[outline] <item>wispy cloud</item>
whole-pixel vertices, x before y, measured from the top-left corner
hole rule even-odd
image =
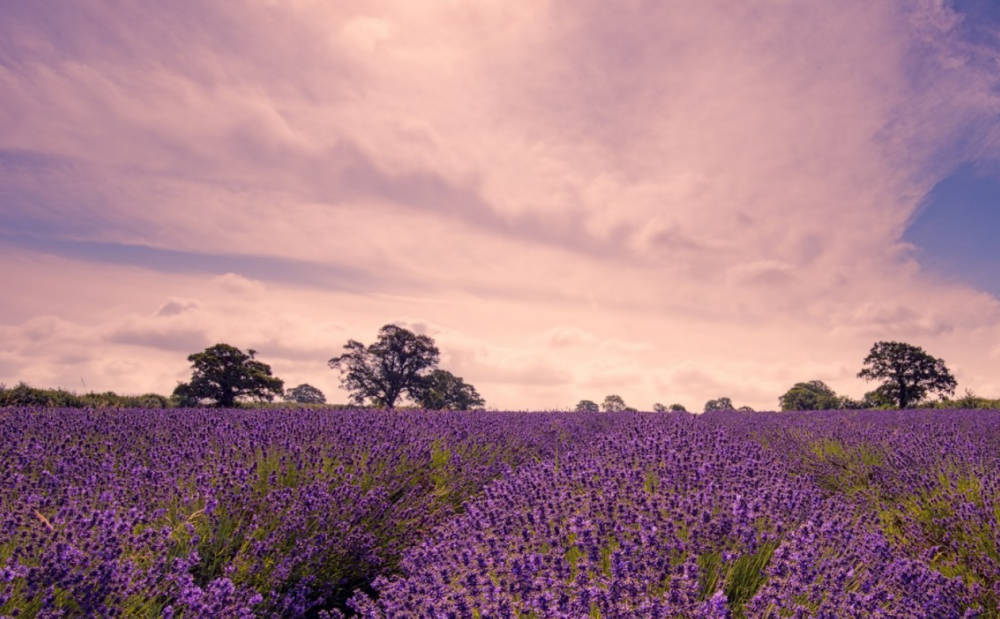
[[[349,267],[261,255],[246,254],[242,255],[204,252],[189,252],[145,246],[20,235],[0,235],[0,243],[20,248],[76,260],[125,265],[167,273],[198,273],[216,275],[235,273],[256,279],[339,290],[368,291],[379,288],[378,278],[374,273],[363,274]],[[386,282],[385,287],[394,285]]]

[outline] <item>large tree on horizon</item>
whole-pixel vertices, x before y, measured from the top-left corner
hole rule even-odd
[[[876,389],[877,393],[892,399],[900,409],[905,409],[909,405],[920,401],[929,393],[953,394],[958,383],[946,367],[943,359],[933,357],[920,347],[904,343],[880,341],[874,344],[869,354],[863,362],[863,368],[857,376],[867,381],[879,380],[883,383]]]
[[[482,407],[485,402],[473,385],[464,382],[462,378],[442,369],[435,369],[422,379],[420,386],[411,391],[411,397],[423,408],[429,410],[468,410]]]
[[[601,405],[601,409],[605,412],[618,412],[625,411],[627,407],[622,397],[616,394],[612,394],[605,397],[605,398]]]
[[[729,397],[720,397],[720,398],[709,400],[704,407],[704,412],[723,411],[734,411],[736,408]]]
[[[779,398],[780,407],[782,411],[804,411],[837,409],[842,407],[843,401],[830,387],[820,380],[812,380],[810,381],[797,383]]]
[[[436,366],[440,357],[440,351],[429,336],[416,334],[400,326],[389,324],[380,329],[376,342],[368,346],[352,339],[344,347],[345,353],[328,361],[329,368],[340,370],[342,386],[351,393],[351,402],[362,406],[367,398],[377,405],[390,409],[394,408],[398,399],[405,394],[416,400],[425,384],[425,378]]]
[[[190,354],[188,361],[192,363],[193,374],[189,383],[178,383],[173,396],[184,405],[196,405],[208,399],[216,406],[226,408],[234,407],[239,399],[243,398],[270,401],[283,393],[283,380],[272,376],[270,366],[255,359],[256,351],[251,349],[246,352],[225,343],[219,343],[199,353]]]
[[[284,396],[286,400],[304,404],[326,404],[326,398],[322,391],[311,385],[303,383],[287,391]]]

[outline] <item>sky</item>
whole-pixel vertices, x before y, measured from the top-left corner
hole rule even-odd
[[[328,362],[350,338],[369,344],[388,322],[431,336],[441,350],[441,366],[476,386],[491,408],[553,410],[616,394],[638,409],[679,402],[694,411],[716,397],[768,411],[794,382],[821,379],[839,393],[858,397],[873,387],[855,377],[875,341],[906,341],[944,359],[963,390],[1000,398],[1000,5],[990,0],[757,0],[537,0],[375,0],[345,3],[326,0],[4,0],[0,13],[0,382],[77,390],[169,393],[192,373],[186,356],[219,342],[255,351],[289,387],[309,382],[337,403],[348,400]]]

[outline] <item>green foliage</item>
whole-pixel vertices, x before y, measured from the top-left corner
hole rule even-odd
[[[568,549],[566,551],[564,557],[570,569],[569,583],[575,581],[579,573],[579,568],[578,566],[579,560],[585,556],[583,552],[575,543],[575,535],[571,535]]]
[[[789,391],[779,397],[780,409],[786,411],[831,410],[842,408],[843,400],[828,386],[823,381],[817,380],[812,381],[796,383]]]
[[[862,400],[862,408],[869,409],[882,409],[884,410],[897,408],[897,402],[895,397],[890,390],[883,385],[871,391],[865,393]]]
[[[759,589],[767,580],[766,569],[778,545],[777,541],[763,543],[757,553],[748,553],[738,558],[728,569],[723,590],[726,596],[735,619],[745,618],[744,607],[756,594]]]
[[[233,408],[239,400],[248,399],[271,401],[283,393],[283,381],[271,375],[271,367],[255,359],[256,351],[251,349],[245,353],[234,347],[221,342],[200,353],[191,354],[188,359],[192,364],[193,374],[190,383],[179,383],[172,396],[182,406],[194,406],[206,401],[220,407]]]
[[[485,402],[473,385],[465,383],[463,379],[441,369],[435,369],[421,380],[419,386],[411,392],[411,397],[423,408],[430,410],[465,410],[481,408]]]
[[[951,375],[942,359],[933,357],[919,347],[899,342],[876,342],[863,362],[864,368],[858,373],[858,377],[867,381],[878,380],[883,382],[875,392],[880,396],[889,399],[901,409],[920,401],[929,393],[953,394],[957,385],[955,378]]]
[[[151,393],[136,396],[120,395],[110,391],[99,393],[90,392],[81,395],[62,389],[46,389],[31,387],[23,381],[11,389],[0,383],[0,407],[8,406],[62,408],[168,408],[169,400],[162,395]]]
[[[173,406],[181,408],[193,408],[201,405],[201,399],[198,397],[189,383],[178,383],[171,395],[170,400]]]
[[[319,389],[308,384],[301,384],[289,390],[285,393],[285,399],[294,402],[304,404],[326,404],[326,397]]]
[[[647,494],[653,495],[658,489],[660,485],[659,475],[654,471],[647,471],[644,480],[644,489]]]
[[[78,396],[85,407],[98,408],[108,408],[112,407],[127,408],[168,408],[170,403],[168,398],[160,394],[150,393],[134,396],[119,395],[111,391],[100,393],[89,393]]]
[[[620,396],[612,394],[607,396],[602,403],[601,407],[604,412],[618,412],[625,411],[627,407],[624,401]]]
[[[848,447],[840,440],[829,438],[823,438],[808,443],[803,460],[799,463],[802,470],[809,473],[816,481],[819,486],[831,494],[842,494],[853,496],[869,491],[872,480],[886,461],[885,449],[872,444],[862,443]]]
[[[746,616],[744,610],[746,603],[750,601],[760,588],[767,581],[766,568],[770,562],[778,545],[776,540],[761,545],[757,552],[744,554],[729,563],[723,562],[723,554],[718,551],[710,552],[700,555],[698,559],[700,578],[700,598],[709,600],[716,591],[721,589],[726,596],[729,608],[734,618],[741,619]]]
[[[255,401],[241,402],[239,408],[245,409],[266,410],[365,410],[378,407],[359,406],[347,403],[325,403],[321,404],[301,403],[285,400],[283,401]]]
[[[61,389],[40,389],[31,387],[23,381],[11,389],[4,387],[0,390],[0,404],[5,406],[42,407],[72,407],[77,408],[85,406],[78,396],[68,391]]]
[[[575,410],[577,412],[600,412],[600,407],[597,403],[590,400],[582,400],[577,403]]]
[[[828,436],[808,438],[802,442],[797,467],[828,493],[841,495],[864,506],[879,516],[876,525],[904,555],[928,560],[930,567],[949,578],[960,578],[979,592],[976,596],[986,613],[975,616],[999,618],[997,593],[994,589],[995,566],[1000,560],[1000,546],[995,532],[1000,519],[1000,496],[995,488],[982,481],[993,476],[980,462],[944,457],[925,464],[925,483],[908,485],[899,483],[900,478],[908,475],[907,462],[895,459],[891,446],[880,443],[864,442],[852,443]],[[992,515],[984,518],[967,516],[976,513]]]
[[[730,398],[728,397],[721,397],[717,399],[709,400],[704,407],[704,412],[719,411],[731,411],[736,410]]]
[[[687,412],[687,409],[683,405],[675,403],[669,406],[665,406],[660,403],[655,403],[653,406],[653,412]]]
[[[897,409],[894,398],[881,387],[874,390],[866,392],[860,400],[856,400],[847,396],[841,396],[839,408],[845,410],[854,410],[877,409],[882,410]],[[922,403],[917,408],[927,408]]]
[[[954,399],[943,397],[937,400],[925,399],[912,405],[911,408],[924,409],[966,409],[989,410],[1000,410],[1000,399],[994,399],[977,396],[972,390],[967,389],[962,397]],[[853,400],[846,397],[842,398],[842,409],[897,409],[897,403],[888,392],[880,387],[880,388],[867,392],[861,400]]]
[[[351,393],[351,401],[362,406],[367,399],[390,409],[394,408],[398,399],[405,394],[412,397],[420,391],[423,381],[429,370],[435,368],[441,354],[429,336],[416,334],[404,328],[391,324],[381,327],[376,342],[367,347],[360,342],[351,339],[344,347],[345,353],[328,361],[329,368],[340,370],[342,386]]]
[[[990,399],[977,396],[971,389],[966,389],[963,397],[955,399],[943,398],[937,401],[924,401],[919,404],[919,408],[960,409],[1000,410],[1000,399]]]

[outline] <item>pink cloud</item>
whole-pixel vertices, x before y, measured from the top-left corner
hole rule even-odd
[[[663,387],[693,402],[725,394],[761,409],[795,381],[827,377],[842,391],[861,389],[849,371],[876,338],[921,338],[958,360],[975,384],[992,385],[987,369],[1000,335],[988,329],[1000,312],[996,299],[922,274],[899,237],[922,196],[967,151],[996,158],[996,135],[978,131],[963,150],[955,145],[996,111],[996,74],[984,50],[960,38],[958,17],[944,2],[625,2],[464,3],[379,0],[362,7],[298,0],[293,2],[193,3],[186,10],[84,3],[59,14],[19,4],[3,9],[0,112],[0,231],[22,238],[110,243],[232,258],[233,267],[199,272],[112,265],[0,238],[18,293],[0,313],[0,322],[17,344],[5,344],[0,379],[69,380],[55,369],[68,359],[108,384],[166,391],[186,372],[182,351],[220,340],[261,350],[294,377],[337,394],[335,378],[323,364],[348,337],[365,341],[398,316],[438,338],[448,361],[501,407],[570,407],[593,385],[621,384],[629,403],[661,401]],[[270,260],[266,276],[237,268],[240,255]],[[349,287],[334,277],[301,277],[301,270],[356,274]],[[96,361],[84,352],[99,341],[109,346]]]

